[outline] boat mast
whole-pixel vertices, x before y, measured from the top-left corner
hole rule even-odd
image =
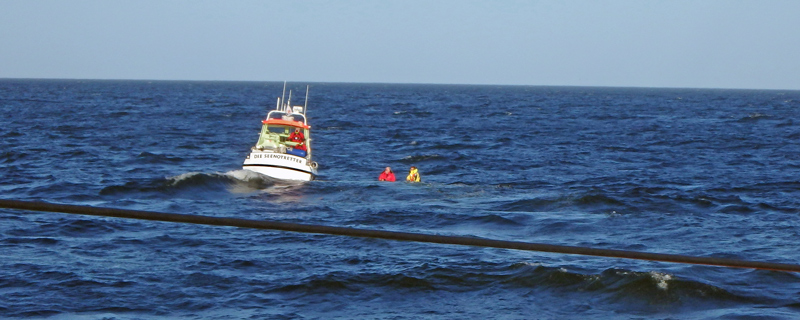
[[[283,91],[281,99],[281,104],[285,101],[286,85],[286,81],[284,81]],[[278,109],[280,109],[279,107]]]
[[[287,113],[292,113],[291,108],[291,104],[292,90],[290,90],[289,93],[289,97],[286,104]]]
[[[308,95],[309,93],[309,85],[307,85],[307,88],[306,93],[304,106],[303,111],[304,116],[307,112]]]

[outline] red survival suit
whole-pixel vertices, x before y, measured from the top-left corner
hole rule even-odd
[[[296,132],[292,132],[289,136],[288,139],[293,142],[297,142],[297,145],[293,147],[293,148],[306,151],[305,140],[304,136],[302,132],[303,131],[294,131]]]
[[[396,181],[394,173],[392,172],[386,173],[385,171],[381,173],[379,177],[379,181],[385,181],[394,182]]]

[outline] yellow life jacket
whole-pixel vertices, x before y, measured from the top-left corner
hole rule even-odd
[[[406,179],[409,182],[420,182],[420,176],[417,169],[412,169]]]

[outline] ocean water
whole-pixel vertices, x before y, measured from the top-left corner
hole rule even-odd
[[[257,138],[261,120],[280,94],[283,83],[42,80],[0,80],[0,198],[11,199],[436,234],[638,251],[791,263],[800,263],[800,122],[800,91],[311,83],[308,113],[320,176],[309,183],[286,183],[241,170],[242,161]],[[794,319],[800,318],[800,274],[793,273],[320,235],[0,209],[0,318],[67,319]],[[422,184],[376,182],[383,167],[391,166],[401,181],[412,164],[420,169]],[[302,103],[306,83],[290,84],[295,103]]]

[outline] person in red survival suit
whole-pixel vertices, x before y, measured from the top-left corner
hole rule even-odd
[[[395,182],[395,176],[393,172],[390,167],[386,167],[384,171],[380,174],[379,179],[379,181],[382,181]]]
[[[293,147],[293,148],[306,151],[305,140],[305,138],[300,128],[296,128],[294,132],[289,135],[288,140],[297,143],[297,145]]]

